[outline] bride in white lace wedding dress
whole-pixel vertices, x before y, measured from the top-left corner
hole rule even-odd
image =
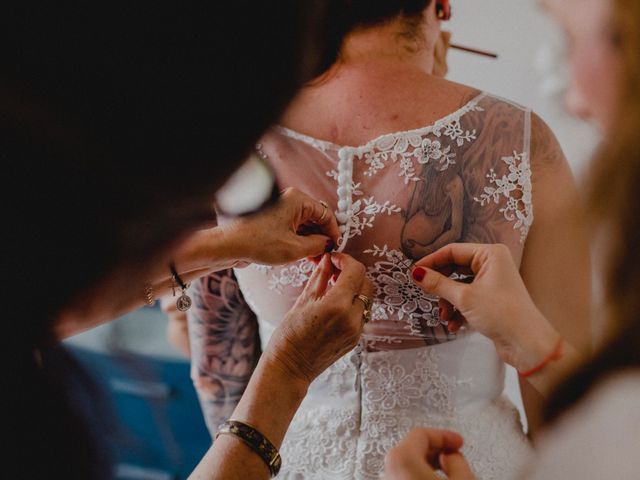
[[[340,58],[324,79],[304,89],[278,125],[262,138],[257,150],[272,166],[282,187],[293,186],[328,203],[337,217],[343,237],[338,248],[364,263],[376,289],[372,318],[357,349],[340,360],[315,381],[289,429],[281,450],[283,458],[282,479],[374,479],[382,473],[385,453],[415,426],[445,427],[461,433],[465,440],[464,452],[480,479],[508,479],[530,449],[516,409],[503,395],[505,367],[496,354],[493,344],[477,333],[464,330],[452,335],[439,317],[438,299],[424,295],[409,277],[412,262],[450,242],[504,243],[509,247],[539,305],[552,318],[575,323],[573,315],[588,308],[588,276],[583,273],[585,250],[551,221],[554,202],[566,202],[574,193],[571,177],[558,145],[546,126],[527,109],[497,97],[431,76],[433,45],[439,29],[434,2],[406,2],[404,18],[389,10],[389,2],[363,2],[368,15],[378,7],[382,13],[366,21],[357,18],[358,2],[348,2],[358,28],[346,38]],[[315,265],[307,260],[280,267],[253,266],[235,271],[246,300],[258,319],[263,345],[299,295]],[[422,3],[423,10],[409,17],[408,8]],[[566,298],[562,301],[550,293],[562,288]],[[421,48],[404,48],[408,42]],[[533,223],[539,212],[541,224]]]
[[[530,161],[531,112],[489,95],[477,94],[455,112],[422,128],[382,136],[357,147],[344,147],[281,127],[276,127],[262,139],[261,151],[274,167],[283,186],[294,186],[328,202],[335,210],[344,237],[340,248],[365,264],[376,291],[372,322],[367,325],[359,347],[334,365],[314,382],[290,428],[282,448],[284,478],[377,478],[382,469],[384,454],[414,426],[444,427],[461,433],[466,441],[465,453],[481,478],[504,478],[529,449],[515,408],[502,397],[504,369],[491,342],[473,331],[450,335],[438,316],[438,300],[427,296],[410,280],[410,263],[436,248],[441,241],[501,242],[509,245],[518,262],[534,217]],[[304,259],[296,264],[273,268],[257,266],[235,271],[246,301],[258,317],[263,345],[296,299],[315,265]]]

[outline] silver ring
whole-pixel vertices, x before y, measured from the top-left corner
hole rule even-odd
[[[323,201],[318,202],[323,206],[323,212],[318,222],[323,222],[326,217],[327,213],[329,209],[327,202]]]
[[[357,299],[363,302],[364,306],[364,310],[362,316],[365,324],[369,322],[371,319],[371,310],[372,300],[365,295],[363,294],[356,294],[358,295],[354,296],[354,300]]]

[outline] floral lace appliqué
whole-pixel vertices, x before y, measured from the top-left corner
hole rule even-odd
[[[376,300],[372,309],[372,320],[396,319],[406,321],[410,332],[415,335],[420,335],[424,324],[430,327],[437,327],[442,323],[439,317],[437,297],[426,294],[412,281],[410,271],[411,262],[402,252],[388,248],[386,244],[381,248],[374,244],[374,248],[362,252],[384,260],[375,262],[373,266],[368,268],[367,276],[376,286]]]
[[[410,400],[419,398],[421,393],[413,376],[405,372],[404,368],[400,365],[391,365],[387,364],[380,366],[372,372],[365,384],[365,389],[370,401],[380,403],[381,408],[385,410],[392,410],[397,407],[406,408],[410,405]]]
[[[372,195],[370,197],[357,200],[352,205],[352,211],[349,235],[349,239],[355,236],[361,235],[366,228],[373,228],[375,219],[377,215],[390,215],[401,212],[401,208],[389,201],[382,203],[377,202]]]
[[[368,150],[361,156],[364,160],[368,168],[363,174],[370,177],[374,175],[385,167],[386,163],[390,160],[394,163],[398,163],[400,167],[399,176],[404,177],[405,185],[412,181],[419,181],[415,167],[414,160],[417,160],[420,155],[419,147],[422,145],[422,136],[417,134],[405,134],[382,139],[375,144],[375,148]]]
[[[350,222],[349,227],[348,239],[361,235],[366,228],[373,228],[376,215],[391,215],[395,213],[400,213],[402,209],[389,201],[381,203],[375,200],[374,196],[370,196],[366,198],[361,198],[352,203],[350,209],[347,210],[348,215],[345,223]],[[361,182],[353,182],[352,180],[351,185],[352,197],[362,197]],[[335,170],[331,170],[325,174],[340,184],[339,173]],[[344,210],[347,205],[342,205],[343,200],[339,200],[338,209],[335,213],[337,218],[340,218],[340,212]]]
[[[471,142],[477,139],[477,135],[476,130],[464,130],[461,125],[459,119],[456,119],[448,123],[441,125],[435,129],[432,133],[438,137],[445,136],[456,142],[457,146],[462,146],[466,142]],[[473,108],[477,111],[483,111],[482,107],[475,106],[477,107]]]
[[[454,163],[455,153],[451,152],[451,145],[444,146],[439,140],[433,141],[425,137],[429,132],[439,138],[445,137],[455,142],[458,147],[477,139],[476,129],[466,130],[462,128],[460,120],[467,113],[473,111],[481,112],[485,110],[478,105],[476,100],[470,102],[457,112],[444,120],[429,127],[413,131],[383,136],[365,149],[357,153],[358,157],[363,159],[368,168],[364,173],[365,176],[373,176],[383,169],[390,160],[400,167],[399,177],[403,177],[405,183],[422,181],[417,172],[415,161],[422,165],[432,160],[439,162],[437,169],[442,172]]]
[[[500,178],[492,167],[486,176],[489,180],[490,186],[484,187],[484,193],[473,199],[484,206],[492,202],[497,205],[501,200],[505,203],[499,210],[504,216],[507,221],[514,222],[514,229],[520,229],[521,243],[525,240],[533,221],[531,171],[528,154],[514,152],[513,156],[503,157],[502,161],[508,166],[508,172]]]
[[[451,396],[458,383],[456,379],[448,377],[440,371],[438,353],[432,348],[414,350],[411,363],[407,367],[405,361],[401,360],[407,353],[385,352],[384,354],[374,353],[364,358],[362,372],[365,401],[366,405],[376,406],[376,410],[391,412],[396,412],[400,409],[421,407],[440,415],[449,415],[453,413],[453,401]]]
[[[271,277],[269,280],[269,289],[274,290],[281,293],[284,286],[299,287],[303,287],[310,277],[315,267],[314,264],[306,259],[303,259],[289,266],[281,268],[272,273]]]
[[[305,409],[304,404],[296,414],[288,430],[280,451],[283,459],[283,467],[278,478],[291,479],[348,479],[353,478],[353,459],[358,440],[359,428],[358,416],[352,409],[324,409],[320,411],[313,409]]]
[[[437,140],[433,141],[427,138],[425,138],[422,143],[422,148],[417,150],[418,162],[424,164],[434,161],[438,162],[437,170],[442,172],[448,169],[450,166],[455,164],[455,160],[456,154],[451,152],[451,146],[443,148],[441,143]]]

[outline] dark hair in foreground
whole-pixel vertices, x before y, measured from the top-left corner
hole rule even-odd
[[[52,322],[68,304],[80,300],[117,267],[130,272],[130,289],[140,289],[144,268],[151,260],[209,217],[211,196],[227,175],[237,166],[266,127],[277,118],[299,85],[318,72],[313,69],[322,51],[312,49],[324,44],[313,20],[321,16],[322,2],[291,0],[276,2],[237,1],[200,3],[183,1],[37,2],[26,0],[4,6],[0,19],[3,59],[0,65],[0,139],[3,171],[4,241],[3,268],[11,301],[5,303],[4,332],[3,364],[8,373],[3,384],[5,462],[2,471],[7,478],[111,478],[111,473],[98,444],[91,440],[101,414],[81,373],[52,337]]]
[[[623,64],[623,80],[617,124],[602,148],[591,173],[591,212],[607,234],[608,250],[605,291],[610,324],[614,336],[595,357],[592,361],[582,367],[560,386],[547,405],[546,417],[549,422],[584,397],[599,381],[612,374],[629,369],[640,369],[640,251],[640,204],[637,193],[640,177],[640,75],[640,3],[635,0],[615,0],[612,41],[619,45],[621,60]]]

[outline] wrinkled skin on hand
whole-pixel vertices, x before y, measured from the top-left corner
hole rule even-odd
[[[354,348],[359,340],[364,323],[363,315],[364,307],[363,302],[355,298],[359,293],[372,298],[373,288],[365,276],[365,267],[348,255],[335,253],[325,255],[312,275],[305,289],[283,321],[274,333],[264,354],[271,354],[292,378],[310,382],[341,357]],[[338,276],[334,285],[328,284],[334,275]]]

